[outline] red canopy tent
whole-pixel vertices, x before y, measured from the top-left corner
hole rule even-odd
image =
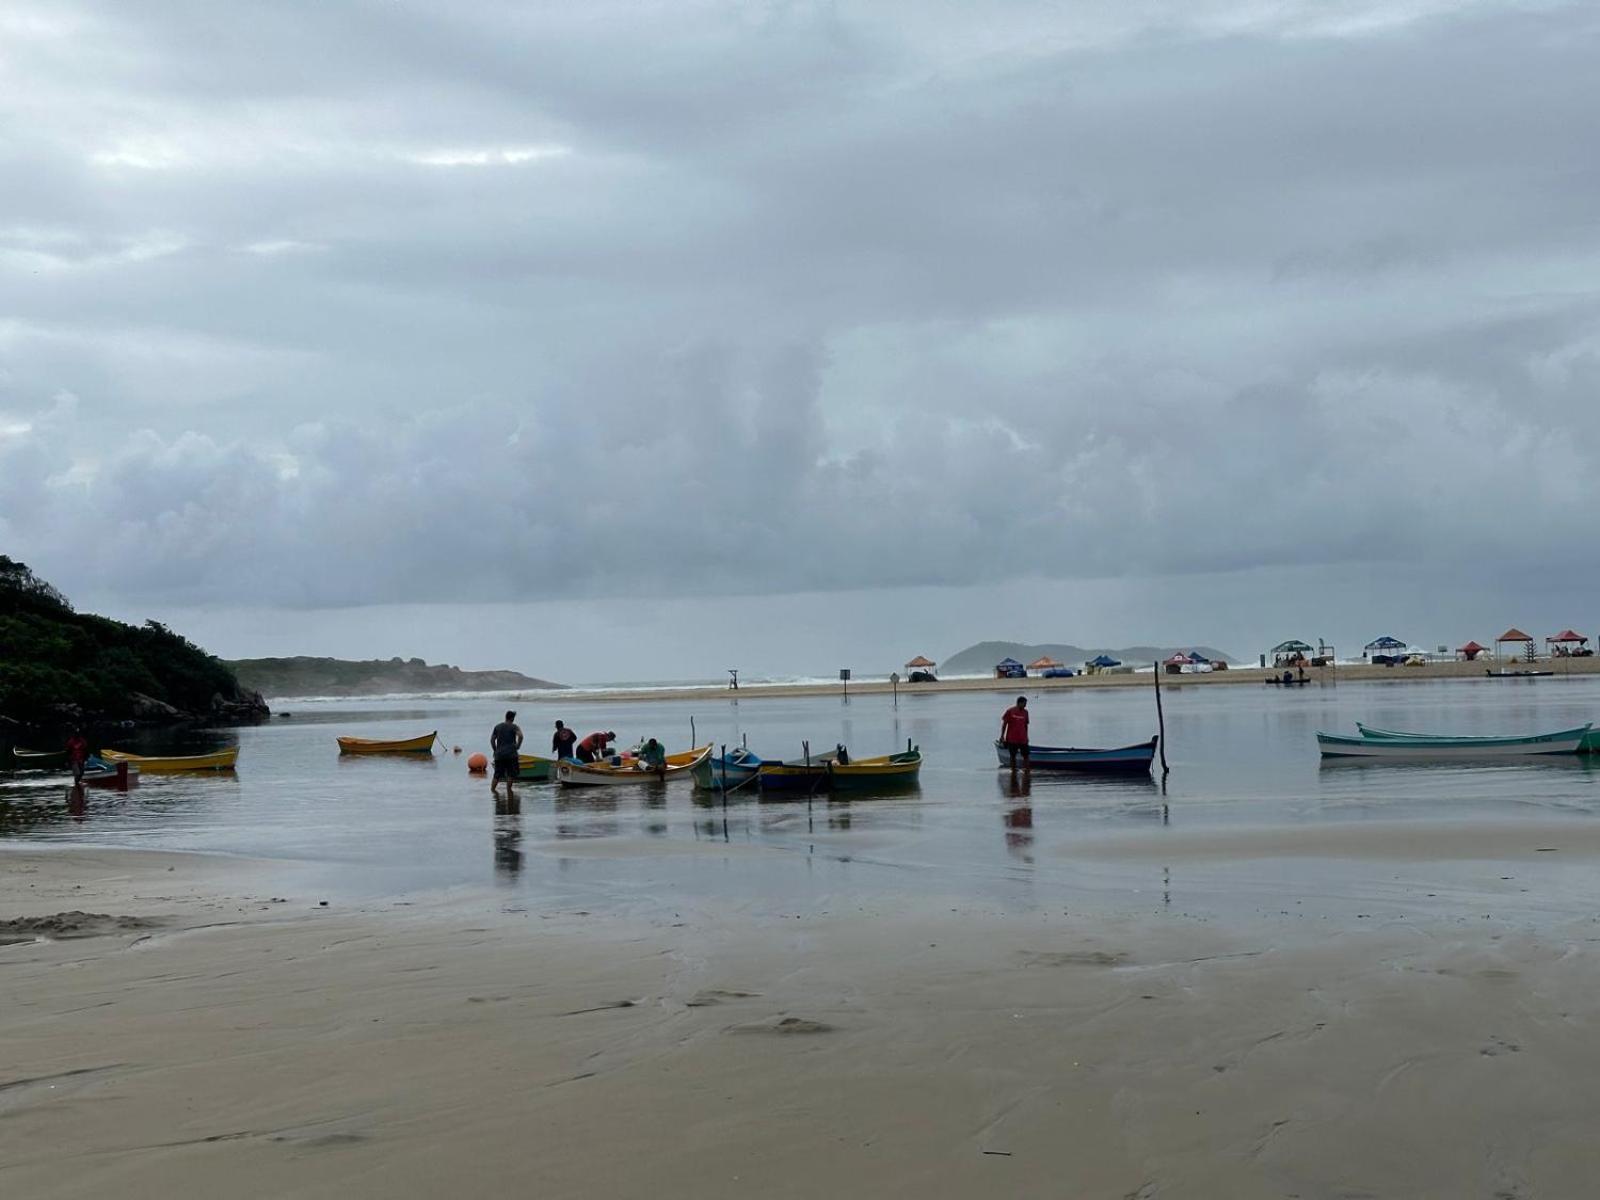
[[[1463,660],[1468,662],[1475,661],[1477,655],[1489,648],[1479,644],[1474,639],[1457,649],[1457,653],[1463,656]]]
[[[1535,641],[1532,636],[1513,626],[1495,640],[1496,658],[1502,657],[1499,648],[1504,643],[1523,643],[1523,648],[1521,655],[1526,661],[1533,661],[1535,657]]]
[[[1568,629],[1545,639],[1547,648],[1555,654],[1564,656],[1584,653],[1589,638]]]

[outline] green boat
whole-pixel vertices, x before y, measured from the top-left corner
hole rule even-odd
[[[518,782],[550,781],[554,776],[555,760],[536,755],[518,754]]]
[[[1591,734],[1591,724],[1549,733],[1518,736],[1479,737],[1405,735],[1388,737],[1368,735],[1366,727],[1358,726],[1362,736],[1348,736],[1319,733],[1315,736],[1323,758],[1375,759],[1409,761],[1463,761],[1577,754],[1580,744]]]
[[[1485,739],[1475,735],[1443,735],[1415,733],[1378,729],[1358,722],[1357,727],[1362,737],[1375,740],[1432,741],[1465,742],[1480,741]],[[1591,729],[1580,742],[1576,752],[1580,754],[1600,754],[1600,730]]]

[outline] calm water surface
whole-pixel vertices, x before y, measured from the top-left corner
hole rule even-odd
[[[11,839],[234,854],[291,863],[300,882],[338,896],[385,896],[432,887],[492,887],[509,903],[651,908],[736,906],[780,916],[787,907],[982,904],[1010,910],[1075,904],[1106,894],[1163,903],[1255,889],[1266,906],[1320,887],[1305,865],[1254,862],[1243,880],[1236,865],[1185,866],[1176,886],[1170,866],[1086,866],[1095,838],[1170,839],[1174,830],[1323,830],[1338,826],[1593,820],[1600,807],[1600,771],[1585,759],[1455,767],[1319,763],[1314,731],[1353,731],[1356,720],[1393,728],[1464,733],[1519,733],[1600,721],[1600,678],[1328,685],[1286,690],[1249,685],[1164,688],[1170,772],[1164,792],[1152,779],[1015,778],[996,769],[991,743],[1008,696],[966,693],[922,695],[733,700],[721,693],[689,701],[517,703],[529,750],[544,753],[556,717],[580,730],[616,729],[623,745],[653,734],[675,749],[689,744],[692,719],[701,742],[747,744],[764,756],[798,756],[804,738],[817,750],[843,741],[858,758],[918,743],[927,758],[917,791],[838,802],[706,798],[684,783],[624,789],[519,788],[520,812],[497,812],[484,778],[466,773],[465,753],[484,748],[505,700],[283,702],[293,716],[253,728],[145,738],[127,748],[191,753],[237,742],[242,751],[236,776],[149,777],[131,794],[92,793],[81,821],[67,814],[60,777],[0,773],[0,836]],[[1114,746],[1148,738],[1157,721],[1149,689],[1031,693],[1036,742]],[[1481,889],[1471,866],[1437,865],[1426,878],[1374,862],[1348,868],[1333,894],[1398,903],[1431,887]],[[338,756],[335,734],[400,738],[433,729],[464,754],[419,758]],[[1575,876],[1559,881],[1564,903],[1588,884]]]

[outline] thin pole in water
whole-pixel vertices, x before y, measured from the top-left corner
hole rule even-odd
[[[1169,769],[1166,756],[1166,742],[1160,684],[1161,663],[1159,661],[1154,664],[1155,695],[1158,718],[1158,747],[1163,777],[1168,773]]]
[[[696,729],[695,719],[693,715],[691,715],[691,740],[690,745],[691,749],[697,746]]]

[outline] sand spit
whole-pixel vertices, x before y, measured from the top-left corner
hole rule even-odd
[[[898,692],[903,696],[957,692],[1021,693],[1114,687],[1153,687],[1152,672],[1077,676],[1067,679],[953,679],[925,684],[899,683]],[[1360,664],[1326,668],[1308,668],[1309,687],[1332,686],[1340,682],[1366,682],[1401,683],[1443,679],[1479,682],[1491,687],[1506,687],[1505,681],[1486,679],[1484,663],[1441,662],[1411,667],[1385,667]],[[736,692],[715,687],[587,692],[571,697],[574,702],[702,699],[723,694],[733,699],[841,694],[840,683],[808,684],[743,684]],[[1162,689],[1201,686],[1248,685],[1262,687],[1274,672],[1253,666],[1199,674],[1162,675]],[[1553,671],[1551,679],[1600,673],[1600,657],[1562,659],[1534,664],[1535,669]],[[896,686],[884,678],[851,680],[848,689],[850,695],[888,695]],[[1507,669],[1526,669],[1528,664],[1510,663]]]
[[[0,947],[0,1183],[14,1196],[418,1197],[525,1194],[546,1197],[1222,1197],[1566,1197],[1589,1194],[1600,1163],[1591,1115],[1600,1101],[1596,926],[1589,913],[1531,926],[1460,913],[1307,931],[1288,921],[1042,912],[808,913],[779,927],[749,919],[642,920],[527,910],[488,897],[346,911],[308,897],[257,898],[242,864],[122,853],[17,851],[0,858],[0,914],[13,921],[54,911],[63,892],[105,912],[169,920],[180,935],[100,926],[98,936]]]

